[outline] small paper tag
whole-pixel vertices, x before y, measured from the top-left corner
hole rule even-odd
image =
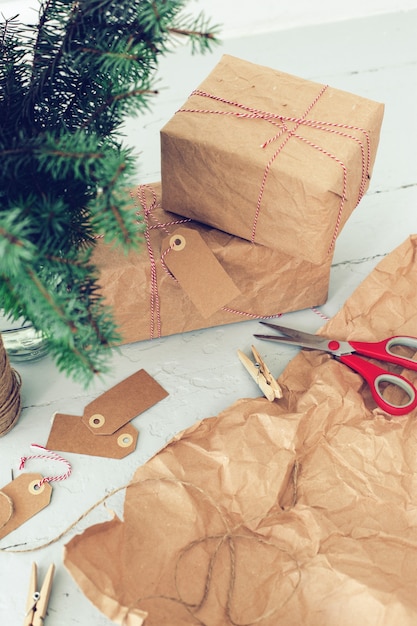
[[[68,452],[102,457],[118,459],[124,458],[134,451],[136,447],[138,436],[138,432],[131,424],[127,424],[118,430],[111,434],[98,437],[84,424],[81,417],[56,413],[54,419],[46,447],[56,450]]]
[[[0,490],[0,539],[10,533],[47,506],[50,502],[52,491],[51,485],[46,482],[39,485],[42,480],[43,476],[39,474],[31,473],[23,473]]]
[[[165,263],[190,299],[204,318],[208,318],[239,295],[240,291],[197,231],[189,228],[180,227],[171,235],[162,241],[162,255]]]
[[[109,435],[114,433],[131,420],[167,396],[169,394],[144,370],[142,369],[119,383],[88,404],[85,408],[82,422],[96,435]]]

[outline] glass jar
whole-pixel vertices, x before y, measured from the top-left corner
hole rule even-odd
[[[36,331],[28,321],[21,319],[13,320],[0,310],[0,331],[5,349],[11,362],[16,362],[37,360],[45,356],[48,351],[48,342],[41,332]]]

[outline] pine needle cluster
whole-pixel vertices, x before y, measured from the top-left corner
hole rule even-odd
[[[106,371],[109,350],[119,339],[112,312],[103,302],[98,289],[98,273],[90,258],[98,235],[127,250],[140,246],[142,229],[125,190],[134,184],[135,163],[132,148],[124,146],[120,138],[120,129],[127,116],[137,115],[146,110],[157,92],[153,87],[159,57],[167,53],[176,37],[188,37],[194,51],[205,52],[216,40],[216,28],[210,28],[203,16],[192,18],[183,15],[185,0],[44,0],[39,5],[36,23],[23,25],[17,16],[3,21],[0,26],[0,308],[15,318],[24,317],[48,337],[51,352],[60,370],[87,385],[95,374]]]

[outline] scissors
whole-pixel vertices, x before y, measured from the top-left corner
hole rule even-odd
[[[417,389],[404,377],[390,372],[362,358],[364,356],[395,364],[411,370],[417,371],[417,361],[397,354],[391,350],[396,346],[403,346],[411,348],[417,351],[417,338],[406,336],[393,336],[378,342],[351,341],[347,342],[322,337],[267,322],[260,322],[285,336],[254,334],[258,338],[311,349],[325,351],[361,375],[369,385],[374,399],[378,406],[391,415],[400,416],[411,412],[417,405]],[[386,400],[382,394],[384,383],[390,383],[400,388],[408,396],[408,400],[405,404],[397,405]]]

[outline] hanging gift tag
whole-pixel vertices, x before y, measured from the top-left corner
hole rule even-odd
[[[132,419],[169,395],[145,370],[142,369],[116,385],[88,404],[85,408],[82,422],[96,435],[108,435],[113,434]]]
[[[47,506],[50,502],[52,490],[51,485],[47,482],[41,482],[44,480],[42,475],[33,473],[23,473],[0,490],[0,539],[10,533]]]
[[[204,318],[208,318],[239,295],[240,291],[197,231],[189,228],[180,227],[171,235],[162,241],[162,257],[165,264],[193,303]]]
[[[46,447],[61,451],[118,459],[124,458],[135,450],[138,437],[138,431],[130,424],[126,424],[121,428],[113,433],[105,436],[96,436],[83,422],[81,417],[56,413],[54,419]]]

